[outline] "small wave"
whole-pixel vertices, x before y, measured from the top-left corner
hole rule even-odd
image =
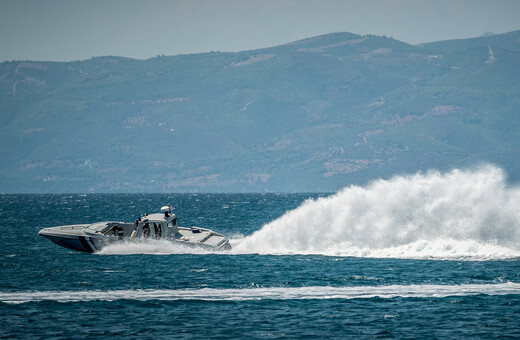
[[[339,287],[322,286],[300,287],[277,287],[233,289],[215,289],[211,288],[176,290],[158,290],[154,289],[136,290],[121,290],[99,291],[94,290],[76,291],[48,291],[26,292],[0,292],[0,302],[12,304],[47,301],[68,302],[132,300],[142,301],[157,300],[170,301],[181,300],[226,301],[271,300],[341,299],[365,299],[378,297],[388,299],[401,297],[406,298],[440,298],[454,296],[492,295],[520,295],[520,283],[509,283],[489,284],[435,285],[399,285],[377,286]]]

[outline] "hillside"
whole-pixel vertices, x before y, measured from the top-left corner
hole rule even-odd
[[[520,144],[520,111],[520,31],[464,40],[411,45],[390,38],[342,33],[329,34],[271,48],[235,53],[216,52],[192,55],[164,56],[143,60],[107,56],[72,62],[11,61],[0,64],[0,155],[4,161],[0,165],[0,192],[192,192],[335,191],[346,185],[433,168],[442,169],[469,166],[483,162],[493,162],[503,166],[514,180],[520,179],[520,163],[516,154]]]

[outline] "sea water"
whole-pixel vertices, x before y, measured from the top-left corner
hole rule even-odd
[[[387,338],[463,338],[520,337],[520,188],[508,183],[502,170],[492,165],[473,170],[456,170],[446,173],[432,172],[375,181],[364,186],[351,186],[332,194],[90,194],[0,195],[0,269],[0,338],[106,338],[113,337],[163,339],[176,338]],[[95,254],[80,253],[63,248],[38,235],[39,230],[49,226],[111,220],[131,221],[144,212],[154,212],[167,203],[175,205],[180,225],[208,227],[230,237],[234,249],[226,252],[214,252],[176,246],[164,240],[149,240],[110,246]]]

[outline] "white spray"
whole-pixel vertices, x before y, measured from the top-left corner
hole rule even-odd
[[[520,188],[507,186],[505,175],[501,169],[490,165],[473,170],[454,170],[448,173],[432,172],[407,176],[399,176],[389,180],[378,180],[365,187],[351,186],[329,197],[306,201],[298,208],[287,213],[234,245],[233,253],[288,254],[317,254],[347,256],[413,258],[462,258],[466,257],[487,258],[508,258],[520,256]]]

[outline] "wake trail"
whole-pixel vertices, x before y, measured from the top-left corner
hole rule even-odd
[[[133,300],[139,301],[160,300],[165,301],[188,300],[211,301],[290,300],[331,299],[340,299],[399,298],[441,298],[455,296],[493,295],[520,295],[520,283],[510,283],[488,284],[434,285],[399,285],[377,286],[340,287],[322,286],[298,287],[279,287],[228,289],[217,289],[209,288],[176,290],[160,289],[108,290],[60,291],[0,292],[0,301],[4,303],[13,304],[48,301],[67,302],[102,301]]]
[[[287,213],[236,243],[233,248],[232,253],[287,254],[316,254],[340,256],[407,258],[466,259],[503,259],[520,257],[520,188],[508,187],[504,170],[492,165],[486,165],[473,170],[456,170],[446,173],[435,171],[407,176],[398,176],[388,180],[378,180],[364,187],[350,186],[329,197],[308,200],[299,207]]]

